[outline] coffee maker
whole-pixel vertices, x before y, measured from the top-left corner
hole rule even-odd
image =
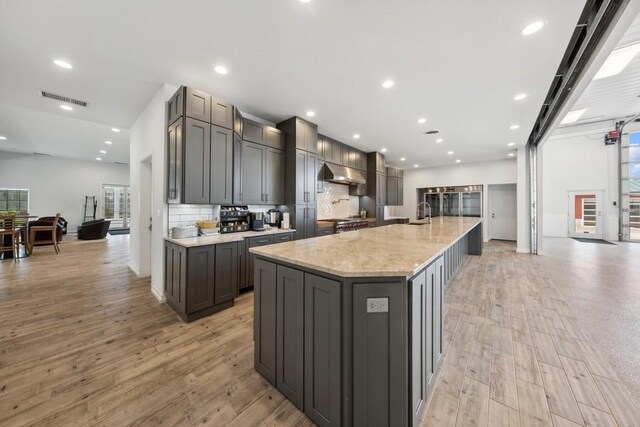
[[[271,209],[266,213],[266,216],[265,220],[266,224],[270,226],[270,227],[279,228],[281,223],[281,214],[279,210],[275,209]]]
[[[220,233],[227,233],[247,231],[250,229],[250,214],[248,206],[221,206],[220,211]]]
[[[251,215],[251,230],[260,231],[264,230],[265,228],[264,213],[262,212],[252,212]]]

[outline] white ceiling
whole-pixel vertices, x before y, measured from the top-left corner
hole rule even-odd
[[[587,109],[576,123],[559,126],[560,129],[581,125],[585,123],[615,119],[640,113],[640,55],[636,55],[626,68],[618,75],[591,81],[574,105],[571,110]],[[640,43],[640,14],[635,19],[617,44],[616,48],[624,47],[634,44]]]
[[[431,1],[313,0],[305,5],[297,0],[271,1],[187,1],[149,0],[96,2],[83,0],[0,0],[0,104],[0,134],[10,137],[0,147],[22,151],[56,152],[63,156],[94,158],[112,126],[128,129],[161,83],[190,85],[231,101],[244,111],[274,122],[314,109],[320,132],[367,151],[388,148],[387,158],[397,165],[399,157],[406,157],[408,165],[432,166],[450,164],[457,158],[467,162],[507,157],[509,141],[524,145],[584,4],[584,0],[537,0],[517,1],[491,0]],[[38,97],[39,89],[85,100],[90,106],[69,112],[61,111],[58,103]],[[541,32],[528,37],[519,34],[525,25],[541,19],[549,22]],[[73,63],[73,70],[62,70],[51,63],[56,57]],[[435,136],[422,135],[427,129],[441,129],[442,144],[435,144]],[[229,74],[222,77],[211,70],[217,64],[228,66]],[[391,90],[383,90],[380,83],[389,77],[397,83]],[[523,101],[512,101],[515,94],[525,92],[530,96]],[[105,161],[123,161],[115,151]],[[508,129],[514,122],[522,126],[516,132]],[[417,125],[418,117],[427,117],[427,124]],[[357,132],[363,136],[356,142],[350,137]]]

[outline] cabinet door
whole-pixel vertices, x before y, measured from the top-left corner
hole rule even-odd
[[[315,204],[316,202],[317,179],[318,175],[318,167],[317,156],[314,154],[306,153],[305,164],[305,182],[304,186],[307,194],[307,203]]]
[[[306,186],[306,171],[307,153],[304,151],[296,148],[295,155],[295,201],[296,204],[306,204],[308,201],[308,196]]]
[[[433,304],[434,326],[433,340],[434,344],[434,371],[437,372],[443,361],[443,324],[442,320],[443,312],[444,273],[444,257],[440,256],[434,263],[435,274],[434,281],[434,295]]]
[[[265,127],[266,141],[266,145],[272,148],[283,150],[285,149],[285,142],[284,133],[280,130],[276,128],[270,127]]]
[[[185,116],[208,123],[210,122],[211,96],[201,91],[188,87],[186,88],[185,103]]]
[[[186,119],[185,123],[184,154],[185,152],[184,173],[184,203],[191,204],[209,204],[210,184],[210,125],[200,121],[192,119]]]
[[[282,150],[271,148],[266,148],[266,160],[265,199],[266,204],[272,204],[277,205],[285,203],[285,152]]]
[[[242,196],[243,204],[263,204],[265,191],[265,172],[264,168],[266,164],[265,158],[266,154],[265,146],[245,141],[244,140],[242,154],[242,172],[241,176],[242,186]]]
[[[424,310],[427,308],[425,303],[426,295],[426,274],[424,271],[412,279],[410,285],[411,307],[411,320],[409,324],[411,330],[410,335],[411,379],[411,404],[413,421],[412,425],[418,425],[418,422],[427,402],[427,391],[426,382],[427,378],[426,363],[426,340],[427,336],[425,328],[426,322],[426,317],[430,313]]]
[[[305,144],[308,152],[317,153],[317,141],[318,135],[317,126],[314,124],[308,123],[306,128],[305,137]]]
[[[216,245],[215,254],[215,270],[214,303],[219,304],[231,301],[237,296],[238,290],[238,247],[237,242],[230,242]]]
[[[242,137],[243,131],[243,118],[239,110],[235,107],[233,107],[233,128],[235,133],[241,137]]]
[[[254,307],[254,368],[275,387],[276,385],[276,311],[277,301],[276,302],[277,291],[276,264],[268,262],[259,259],[256,264],[255,277],[251,279],[255,282]]]
[[[304,352],[305,356],[304,377],[304,404],[305,414],[318,425],[325,426],[337,426],[342,425],[341,414],[342,401],[341,397],[342,381],[341,357],[342,353],[341,342],[341,283],[311,274],[305,272],[304,317]]]
[[[181,87],[171,98],[167,103],[168,111],[168,124],[172,124],[179,118],[183,116],[184,112],[183,110],[184,106],[184,98],[185,88]]]
[[[167,197],[168,203],[181,203],[183,180],[183,120],[178,120],[168,128],[168,176]]]
[[[342,165],[343,151],[343,145],[337,141],[334,140],[333,143],[332,159],[333,163]]]
[[[387,184],[387,200],[386,205],[393,206],[397,205],[397,177],[393,176],[387,176],[386,182]]]
[[[187,284],[186,309],[187,315],[201,310],[213,307],[214,303],[215,258],[215,245],[190,248],[188,250],[187,271]]]
[[[305,230],[307,210],[307,205],[296,205],[293,219],[293,224],[295,228],[296,232],[295,238],[298,240],[308,238],[305,234]]]
[[[277,374],[276,387],[281,392],[299,409],[304,410],[304,272],[279,265],[277,265],[277,326],[276,330],[277,344],[276,356],[277,362]]]
[[[318,135],[317,146],[317,151],[318,159],[320,160],[324,160],[325,158],[325,137],[321,135]]]
[[[380,153],[376,153],[376,171],[379,173],[386,174],[385,160],[384,155]]]
[[[317,209],[314,204],[314,206],[308,205],[306,211],[306,216],[304,228],[305,238],[310,238],[315,237],[316,233],[317,225]]]
[[[221,99],[212,96],[211,101],[211,124],[222,127],[228,129],[233,129],[234,122],[234,118],[233,105]]]
[[[242,139],[240,135],[234,133],[233,152],[233,204],[243,204],[242,193],[242,158],[243,144]]]
[[[185,298],[187,270],[187,249],[179,245],[165,241],[165,293],[167,301],[172,308],[181,314],[181,318],[185,313]]]
[[[233,130],[211,125],[210,182],[210,204],[220,204],[227,205],[232,203],[233,187],[233,145]]]
[[[387,188],[386,175],[377,173],[376,176],[376,205],[385,205],[387,201]]]
[[[384,225],[385,220],[384,219],[384,206],[377,206],[376,209],[376,226],[380,226]]]
[[[272,236],[265,236],[263,237],[257,237],[246,239],[246,243],[248,248],[259,246],[269,245],[273,243]],[[256,255],[248,253],[247,262],[247,278],[249,286],[253,285],[254,275],[254,271],[256,260]]]
[[[246,242],[244,239],[238,242],[238,287],[240,290],[248,287],[247,270],[247,255]]]
[[[397,206],[403,206],[404,199],[403,192],[403,178],[398,177],[397,186]]]
[[[430,264],[426,270],[426,283],[425,310],[427,314],[426,318],[425,329],[427,338],[426,341],[426,346],[425,357],[427,393],[430,394],[433,390],[433,382],[435,378],[434,349],[433,333],[434,331],[435,319],[433,311],[434,297],[435,271],[435,264]]]
[[[359,169],[363,171],[366,171],[367,169],[367,154],[364,152],[360,152],[360,162]]]
[[[244,119],[243,130],[243,140],[265,145],[267,138],[266,133],[266,126],[254,121],[248,119]]]

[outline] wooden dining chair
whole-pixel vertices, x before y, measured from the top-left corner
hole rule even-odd
[[[4,253],[12,250],[14,262],[18,259],[20,233],[20,229],[16,227],[16,220],[15,215],[0,215],[0,252]],[[5,240],[8,236],[11,241],[11,245],[6,247]]]
[[[54,220],[51,225],[47,225],[29,226],[28,229],[29,236],[28,240],[29,250],[30,255],[32,253],[36,235],[37,232],[50,232],[51,236],[50,240],[44,240],[40,238],[38,239],[38,243],[49,244],[53,244],[56,254],[60,254],[60,251],[57,240],[57,229],[60,215],[61,214],[57,213]]]

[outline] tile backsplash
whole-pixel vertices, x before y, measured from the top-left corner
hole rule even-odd
[[[320,221],[322,219],[343,218],[351,216],[355,216],[359,214],[359,197],[349,195],[349,185],[330,183],[325,183],[325,192],[317,194],[317,217]]]
[[[178,204],[170,204],[168,207],[168,231],[175,227],[195,225],[196,220],[207,219],[211,220],[220,218],[220,205],[200,205]],[[276,206],[254,206],[250,205],[248,209],[252,212],[265,212]]]

